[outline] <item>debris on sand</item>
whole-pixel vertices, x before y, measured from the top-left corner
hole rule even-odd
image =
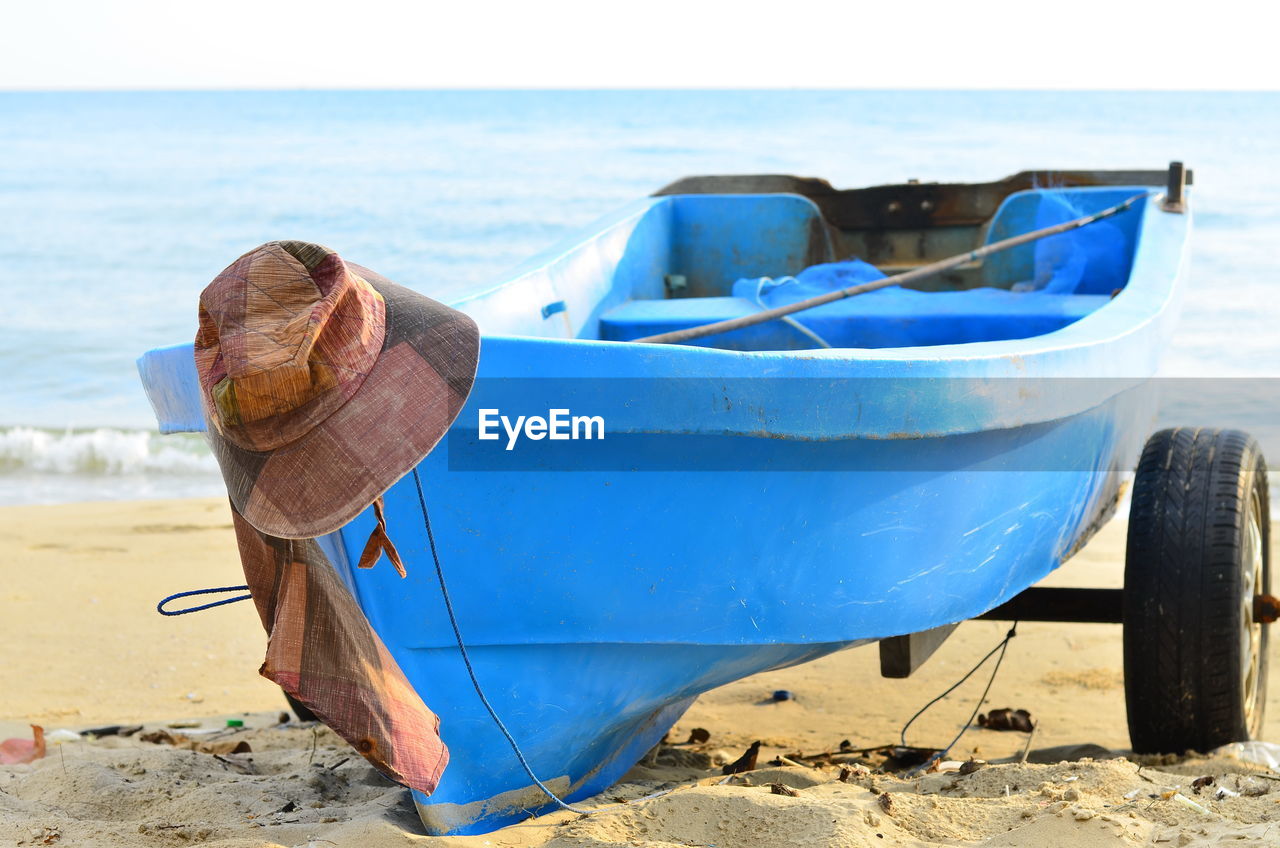
[[[142,731],[145,727],[141,724],[129,725],[118,725],[112,725],[92,728],[80,731],[81,736],[99,738],[111,736],[129,737]]]
[[[0,743],[0,764],[15,764],[30,763],[45,756],[46,752],[46,744],[44,736],[44,729],[39,725],[31,724],[33,739],[9,738]]]
[[[979,714],[978,719],[979,726],[991,730],[1005,731],[1032,732],[1033,724],[1029,711],[1022,709],[1003,708],[993,710],[986,714]]]
[[[737,760],[723,767],[722,774],[727,775],[731,775],[754,770],[757,766],[759,751],[762,742],[758,740],[751,744],[742,756]]]
[[[166,730],[160,729],[139,735],[139,740],[145,742],[168,745],[178,748],[183,748],[206,754],[217,755],[252,753],[252,749],[248,742],[243,740],[197,741],[183,734],[171,734]]]
[[[1203,788],[1214,785],[1216,779],[1211,775],[1207,775],[1196,779],[1191,784],[1194,794],[1199,794]]]
[[[773,761],[775,765],[790,764],[814,767],[847,765],[891,773],[910,769],[927,762],[939,753],[939,749],[897,745],[891,744],[855,749],[847,739],[840,742],[837,752],[827,751],[812,754],[790,753]]]
[[[1191,844],[1275,845],[1280,775],[1230,756],[1162,758],[1160,765],[1143,766],[1115,755],[1039,764],[995,759],[964,777],[955,772],[965,763],[947,759],[940,773],[907,775],[869,772],[865,765],[813,757],[803,768],[765,765],[782,743],[762,733],[756,771],[722,777],[720,768],[655,765],[638,769],[596,803],[622,802],[607,814],[577,819],[556,814],[521,824],[518,842],[527,848],[575,845],[622,848],[637,844],[696,845],[742,848],[768,844],[889,846],[910,844],[925,848],[981,844],[1010,848],[1062,845],[1108,848],[1143,844],[1178,848],[1181,833],[1192,832]],[[364,848],[401,846],[420,832],[409,794],[380,775],[330,730],[295,727],[262,726],[196,737],[203,742],[247,741],[253,754],[204,755],[189,749],[192,739],[164,730],[178,745],[89,736],[67,753],[65,767],[53,750],[42,761],[0,769],[0,831],[14,835],[4,844],[115,845],[130,848],[158,845],[358,845]],[[109,787],[110,797],[86,797],[86,787]],[[856,757],[852,743],[830,759]],[[658,749],[697,753],[686,745]]]

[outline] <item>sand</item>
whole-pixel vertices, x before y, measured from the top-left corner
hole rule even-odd
[[[850,650],[804,666],[749,678],[704,695],[674,729],[670,740],[681,743],[695,726],[711,732],[706,745],[668,747],[591,805],[673,789],[669,794],[582,817],[560,812],[480,837],[431,838],[421,835],[408,793],[385,780],[324,727],[278,722],[285,705],[278,690],[256,675],[266,639],[248,603],[184,617],[163,618],[153,611],[159,596],[181,590],[241,582],[225,502],[208,500],[0,508],[0,554],[6,564],[0,595],[0,643],[6,651],[0,695],[0,738],[27,735],[31,721],[51,730],[137,722],[151,731],[178,720],[200,720],[179,745],[116,737],[51,744],[47,757],[32,764],[0,766],[0,844],[291,846],[633,846],[713,845],[722,848],[762,845],[1121,845],[1280,844],[1280,780],[1259,767],[1229,758],[1138,764],[1119,756],[1127,746],[1119,626],[1023,624],[1012,642],[987,706],[1026,708],[1038,723],[1034,749],[1075,746],[1032,757],[1052,763],[989,765],[970,775],[935,774],[909,780],[860,772],[841,783],[838,767],[768,767],[778,754],[811,753],[894,742],[905,719],[956,679],[1004,636],[1007,624],[969,621],[909,680],[882,680],[875,646]],[[1114,523],[1050,580],[1056,585],[1119,586],[1125,527]],[[983,674],[917,721],[907,737],[915,745],[944,745],[967,717],[985,681]],[[1027,734],[971,729],[952,755],[994,761],[1020,752]],[[715,764],[736,757],[756,739],[764,741],[759,770],[726,784]],[[1265,738],[1280,740],[1280,687],[1272,687]],[[1216,781],[1196,794],[1190,782],[1207,774]],[[793,701],[768,702],[778,688],[795,693]],[[774,794],[769,783],[792,787],[797,795]],[[227,718],[242,719],[246,728],[225,730]],[[227,751],[241,741],[249,752],[206,753]]]

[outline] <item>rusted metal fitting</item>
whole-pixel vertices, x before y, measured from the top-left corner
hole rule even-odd
[[[1265,594],[1254,595],[1253,622],[1267,624],[1280,620],[1280,599],[1273,595]]]

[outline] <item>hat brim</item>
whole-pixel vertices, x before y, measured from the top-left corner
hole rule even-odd
[[[260,452],[246,450],[223,438],[212,425],[207,430],[208,440],[222,470],[230,499],[242,516],[261,532],[284,538],[311,538],[333,532],[354,518],[424,458],[442,438],[463,407],[474,382],[479,355],[479,329],[469,316],[396,284],[363,267],[347,263],[385,298],[386,328],[382,351],[356,394],[302,437],[279,449]]]

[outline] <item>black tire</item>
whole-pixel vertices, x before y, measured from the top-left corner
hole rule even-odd
[[[1230,430],[1181,428],[1157,432],[1147,442],[1135,478],[1126,554],[1123,625],[1125,690],[1131,746],[1136,753],[1203,752],[1231,742],[1258,737],[1266,698],[1267,626],[1253,623],[1253,595],[1270,592],[1269,505],[1266,464],[1256,441],[1246,433]]]
[[[282,691],[292,710],[301,722],[313,722],[319,720],[317,716],[304,705],[286,692]]]

